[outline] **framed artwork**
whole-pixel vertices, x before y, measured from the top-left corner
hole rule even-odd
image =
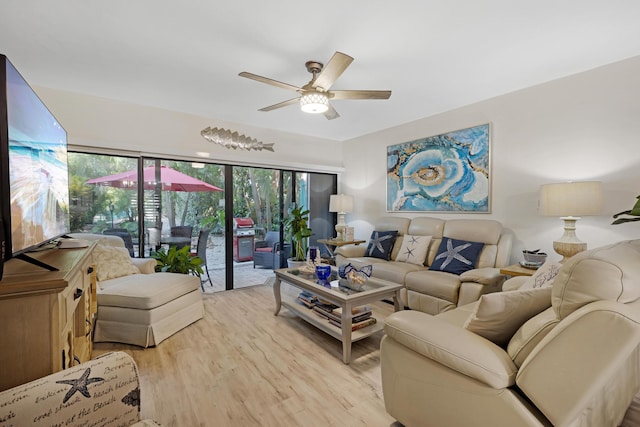
[[[418,211],[460,213],[490,213],[491,170],[490,159],[490,128],[489,123],[477,126],[428,137],[387,147],[387,212],[406,211]]]

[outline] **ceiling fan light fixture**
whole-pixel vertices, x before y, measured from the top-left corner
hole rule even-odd
[[[306,93],[300,97],[300,102],[301,110],[307,113],[318,114],[325,113],[329,108],[329,101],[327,95],[323,93],[315,91],[311,91]]]

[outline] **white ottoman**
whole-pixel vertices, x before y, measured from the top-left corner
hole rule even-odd
[[[97,300],[98,310],[93,342],[120,342],[145,347],[154,346],[180,330],[203,317],[204,312],[199,279],[195,276],[173,273],[154,273],[150,274],[137,274],[101,281],[97,291]]]

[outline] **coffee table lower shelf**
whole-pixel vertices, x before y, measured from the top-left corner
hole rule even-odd
[[[341,341],[343,338],[341,329],[329,323],[328,320],[322,318],[313,312],[315,311],[297,303],[292,299],[284,297],[281,304],[294,312],[301,318],[324,332]],[[376,323],[360,329],[351,332],[351,342],[355,342],[368,337],[377,332],[383,329],[383,321],[372,313],[372,317],[376,317],[377,322]]]

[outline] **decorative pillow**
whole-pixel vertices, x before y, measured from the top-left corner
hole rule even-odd
[[[139,270],[133,263],[131,259],[127,248],[123,247],[108,246],[100,244],[97,244],[93,252],[94,258],[96,260],[97,274],[98,281],[106,280],[133,274],[140,274]]]
[[[491,341],[500,346],[505,346],[518,329],[528,320],[551,306],[551,286],[533,289],[491,293],[482,295],[478,302],[474,311],[464,324],[465,328]]]
[[[558,273],[562,265],[557,262],[548,261],[538,268],[532,276],[528,278],[526,282],[518,289],[522,289],[521,290],[538,288],[552,285],[553,280]]]
[[[396,261],[412,263],[418,265],[423,265],[426,257],[430,241],[432,237],[430,236],[404,235],[402,238],[402,243],[396,259]]]
[[[396,230],[392,231],[373,231],[365,254],[367,256],[388,260],[390,259],[391,252],[396,238],[397,232]]]
[[[434,260],[429,269],[457,274],[461,274],[464,272],[475,268],[476,263],[481,251],[484,247],[484,243],[478,242],[471,242],[453,239],[444,237],[442,240]]]

